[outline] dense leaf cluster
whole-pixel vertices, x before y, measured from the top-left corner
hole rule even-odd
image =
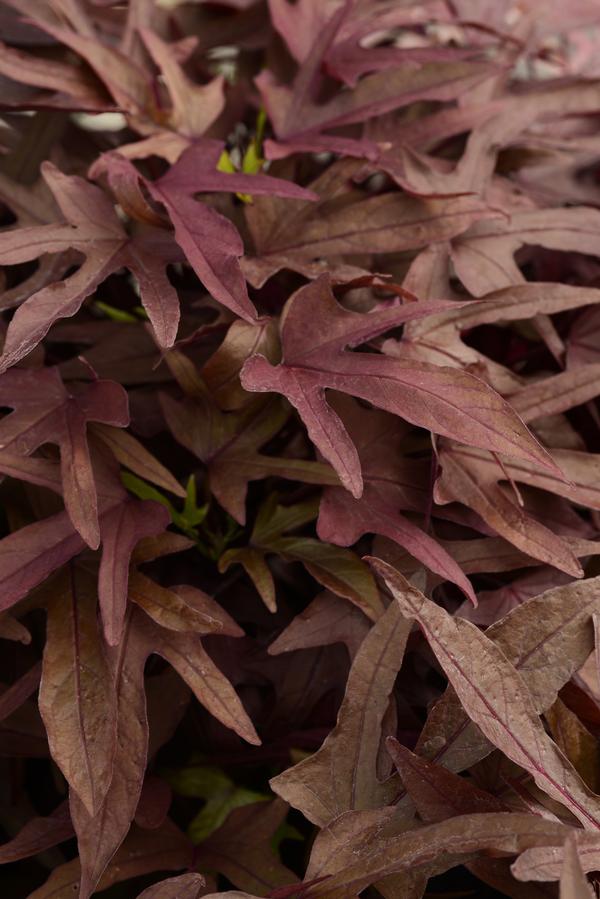
[[[589,0],[5,0],[0,5],[0,332],[0,491],[0,770],[0,886],[10,899],[90,898],[189,899],[223,894],[235,899],[352,899],[364,891],[388,899],[449,895],[590,899],[600,867],[600,138],[599,3]]]

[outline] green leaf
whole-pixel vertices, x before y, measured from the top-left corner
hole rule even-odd
[[[319,510],[319,496],[292,506],[282,506],[277,504],[277,494],[271,494],[259,510],[253,530],[251,539],[252,543],[261,546],[267,545],[273,540],[278,538],[285,533],[303,526],[316,518]]]
[[[198,798],[207,800],[231,791],[234,787],[234,782],[220,769],[214,766],[204,765],[193,765],[177,770],[167,770],[162,774],[175,792],[182,796]]]
[[[238,563],[243,566],[269,610],[276,611],[275,589],[272,577],[264,556],[270,553],[279,554],[284,560],[301,562],[312,576],[324,586],[338,595],[348,599],[360,608],[373,620],[384,610],[374,579],[369,569],[352,550],[323,542],[313,537],[297,536],[284,536],[287,532],[300,528],[315,519],[318,513],[319,501],[318,497],[290,506],[278,505],[276,494],[271,494],[259,510],[248,546],[232,548],[222,555],[219,561],[219,569],[224,572],[231,564]]]
[[[277,608],[276,603],[275,584],[270,570],[262,552],[251,547],[241,547],[227,550],[219,559],[219,572],[224,573],[233,564],[238,563],[242,565],[254,584],[256,589],[269,611],[275,612]]]
[[[222,152],[217,164],[217,170],[227,173],[235,173],[236,169],[230,156],[228,151],[225,148]]]
[[[198,539],[198,533],[194,526],[186,516],[184,507],[184,513],[180,513],[166,496],[154,487],[135,475],[128,472],[121,472],[121,481],[128,490],[140,499],[153,500],[168,508],[173,524],[184,533],[194,539]],[[192,519],[203,520],[208,507],[200,509],[193,507]],[[186,505],[188,502],[189,492],[186,492]]]
[[[103,312],[110,320],[121,323],[137,323],[138,319],[136,316],[112,306],[102,301],[97,300],[93,305],[97,309]]]
[[[217,796],[208,801],[203,808],[192,821],[188,828],[188,835],[194,844],[198,844],[202,842],[223,824],[233,809],[259,802],[268,801],[270,796],[243,788],[234,788],[231,792]]]
[[[186,496],[182,513],[182,517],[190,527],[194,527],[201,523],[205,519],[208,509],[208,503],[198,508],[197,501],[197,491],[195,478],[192,474],[188,480],[186,487]]]
[[[197,798],[205,800],[205,804],[189,825],[188,834],[193,843],[200,843],[221,826],[233,809],[261,801],[268,801],[271,797],[266,794],[240,787],[219,768],[207,765],[192,765],[182,769],[165,771],[163,775],[175,792],[183,796]]]

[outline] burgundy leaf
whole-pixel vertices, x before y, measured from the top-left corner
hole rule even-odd
[[[358,498],[362,494],[363,482],[356,450],[339,418],[325,402],[324,389],[329,388],[355,395],[420,426],[474,445],[533,461],[554,472],[555,466],[504,401],[482,382],[468,374],[431,366],[415,365],[372,354],[349,353],[343,348],[358,345],[396,325],[428,313],[427,304],[416,304],[367,315],[347,311],[337,304],[331,292],[327,278],[323,277],[314,284],[300,290],[288,301],[282,332],[283,362],[275,368],[259,355],[247,361],[242,371],[242,383],[249,390],[282,392],[299,411],[315,444],[337,471],[343,484]],[[469,399],[470,413],[466,413],[456,404],[462,390]]]
[[[546,733],[536,711],[533,699],[520,675],[495,644],[469,622],[462,619],[453,619],[442,609],[434,605],[389,566],[377,559],[372,564],[384,579],[404,614],[418,621],[466,711],[490,741],[497,746],[510,758],[530,773],[540,788],[566,806],[585,827],[594,829],[599,827],[597,800]],[[506,699],[511,695],[510,711]]]

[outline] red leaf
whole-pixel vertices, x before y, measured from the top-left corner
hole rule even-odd
[[[420,426],[469,444],[529,460],[553,471],[555,466],[508,405],[486,384],[467,373],[370,354],[346,352],[345,347],[359,345],[394,326],[437,310],[435,306],[419,303],[365,315],[344,310],[333,298],[327,277],[323,276],[291,297],[287,304],[282,326],[283,362],[273,367],[262,357],[256,356],[247,361],[242,371],[242,384],[248,390],[283,393],[298,410],[314,443],[336,470],[343,484],[356,498],[362,495],[363,483],[357,451],[339,418],[325,401],[324,391],[328,388],[352,394]]]

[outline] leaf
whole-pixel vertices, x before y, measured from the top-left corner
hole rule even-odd
[[[235,626],[225,613],[219,615],[221,611],[205,593],[191,587],[165,589],[138,571],[130,575],[128,590],[128,598],[142,608],[146,614],[163,627],[175,631],[204,634],[219,632],[226,625],[229,631]],[[187,604],[185,597],[186,592],[193,595],[193,604]]]
[[[143,830],[134,828],[100,882],[100,888],[105,889],[115,884],[131,878],[158,871],[182,869],[187,867],[191,860],[191,846],[185,837],[171,822],[167,821],[164,827],[154,831]],[[55,868],[45,884],[30,894],[29,899],[71,899],[77,890],[80,877],[80,865],[76,858]]]
[[[517,880],[524,881],[559,881],[565,869],[565,862],[568,851],[566,841],[556,846],[527,848],[511,866],[511,871]],[[596,834],[586,831],[576,830],[567,835],[575,839],[579,857],[579,865],[585,873],[597,870],[599,853],[598,839]],[[566,868],[570,867],[567,860]]]
[[[383,719],[397,674],[401,666],[410,627],[393,602],[367,635],[356,656],[346,686],[345,697],[339,712],[336,726],[317,753],[271,780],[272,789],[321,828],[347,810],[375,808],[390,802],[397,791],[397,783],[379,783],[376,771]]]
[[[100,110],[111,108],[112,104],[106,102],[99,87],[87,73],[81,68],[56,59],[47,59],[23,52],[2,43],[0,47],[0,73],[4,76],[26,84],[51,90],[75,99],[82,108]]]
[[[553,464],[504,401],[481,381],[465,373],[424,365],[416,365],[373,354],[347,353],[343,347],[358,345],[395,325],[425,314],[427,307],[420,303],[368,315],[343,310],[334,300],[327,277],[323,278],[295,293],[287,303],[282,330],[283,362],[275,368],[259,355],[247,361],[242,370],[242,385],[248,390],[282,392],[298,410],[314,443],[336,470],[344,486],[357,498],[362,495],[363,483],[357,452],[339,418],[325,402],[324,389],[329,388],[352,394],[420,426],[480,447],[533,461],[554,471]],[[468,395],[471,414],[465,412],[457,405],[462,390]]]
[[[158,504],[131,499],[121,485],[113,466],[100,456],[94,458],[94,474],[98,490],[99,517],[103,546],[98,585],[98,593],[105,632],[118,641],[126,599],[130,557],[138,540],[161,533],[168,522],[167,514]],[[0,541],[0,581],[3,587],[4,608],[10,607],[51,574],[84,549],[85,544],[63,511],[24,527]],[[58,478],[54,476],[55,489],[60,490]],[[0,471],[2,467],[2,458],[0,453]]]
[[[189,824],[188,834],[194,844],[201,844],[215,831],[223,825],[228,816],[234,809],[268,800],[270,796],[237,785],[223,772],[217,768],[206,766],[193,766],[168,773],[169,781],[177,792],[185,796],[199,797],[206,800],[203,807]]]
[[[409,750],[392,737],[388,737],[386,745],[408,793],[415,805],[422,820],[427,823],[442,821],[454,815],[509,811],[508,806],[496,797],[480,789],[469,779],[460,777],[441,766],[420,757]]]
[[[278,136],[289,138],[293,135],[359,122],[422,99],[450,100],[471,89],[475,84],[491,74],[491,69],[487,64],[460,63],[422,65],[417,72],[408,72],[403,67],[388,72],[375,74],[362,79],[354,90],[340,93],[331,101],[320,106],[307,102],[299,108],[297,103],[293,105],[289,90],[277,85],[269,71],[263,72],[256,80],[266,108]]]
[[[167,347],[175,341],[179,317],[178,299],[164,272],[166,263],[174,260],[161,256],[164,245],[156,241],[152,230],[129,239],[108,197],[97,187],[76,176],[65,175],[48,162],[42,166],[42,173],[66,220],[65,224],[44,225],[2,232],[0,243],[0,261],[8,265],[34,259],[43,253],[55,253],[73,248],[87,257],[77,272],[63,281],[53,282],[30,296],[18,309],[11,322],[0,361],[0,370],[4,371],[30,352],[58,319],[74,315],[84,301],[108,275],[125,265],[131,270],[140,285],[141,296],[160,344]]]
[[[153,502],[126,501],[118,504],[104,516],[102,521],[103,549],[98,578],[100,605],[105,637],[109,645],[118,645],[122,631],[130,585],[129,561],[136,545],[140,539],[161,534],[166,524],[166,516],[160,506]]]
[[[52,586],[53,598],[48,608],[48,626],[39,699],[40,711],[46,727],[51,753],[74,792],[91,815],[96,813],[105,796],[110,784],[116,736],[116,713],[112,680],[97,624],[96,599],[93,578],[71,566]]]
[[[109,447],[118,461],[140,477],[178,496],[185,497],[185,491],[168,470],[134,437],[128,432],[104,425],[94,424],[92,428],[93,432],[103,443]]]
[[[6,864],[34,856],[71,838],[73,834],[73,830],[69,814],[68,803],[63,802],[49,815],[45,817],[34,817],[28,821],[13,839],[0,845],[0,864]]]
[[[104,83],[117,105],[134,114],[138,114],[144,111],[152,111],[154,104],[149,79],[135,63],[117,49],[101,42],[88,26],[81,34],[67,27],[59,27],[65,22],[59,17],[55,18],[29,10],[35,21],[37,26],[81,56]]]
[[[443,610],[432,603],[389,566],[379,560],[373,560],[374,567],[385,581],[404,614],[417,620],[467,713],[488,739],[513,761],[529,772],[540,789],[563,804],[586,828],[597,829],[600,811],[597,800],[546,733],[538,716],[535,703],[522,678],[497,646],[469,622],[463,619],[453,619]],[[509,709],[507,696],[511,697]]]
[[[597,741],[576,716],[561,700],[557,699],[544,715],[549,726],[551,735],[560,749],[573,765],[586,783],[597,793],[599,784],[599,750]]]
[[[194,199],[193,195],[200,192],[229,191],[263,193],[308,200],[314,199],[314,194],[295,185],[264,175],[227,174],[217,170],[217,164],[223,144],[216,141],[206,141],[188,148],[166,174],[156,181],[146,183],[147,188],[153,198],[165,206],[175,230],[175,238],[195,272],[213,297],[248,322],[256,321],[256,312],[249,298],[238,261],[244,252],[242,240],[230,221],[207,205]]]
[[[166,820],[173,797],[169,785],[162,779],[154,775],[146,775],[135,814],[135,823],[145,829],[155,829],[162,826]]]
[[[352,262],[357,255],[366,253],[389,254],[413,250],[447,240],[465,231],[471,223],[490,214],[489,209],[476,198],[460,197],[425,200],[392,191],[371,196],[361,191],[349,192],[349,182],[360,170],[358,160],[343,159],[328,168],[309,187],[320,196],[320,202],[307,206],[292,200],[284,202],[272,197],[258,198],[244,210],[252,236],[256,255],[244,258],[243,269],[249,281],[258,288],[277,271],[287,267],[313,280],[328,271],[333,282],[347,282],[356,277],[369,275],[369,271]],[[310,150],[346,151],[346,146],[339,148],[337,139],[333,146],[309,146]],[[326,267],[323,260],[330,260],[334,263]]]
[[[218,76],[205,85],[198,85],[188,78],[179,63],[171,46],[163,41],[157,34],[146,27],[138,30],[152,58],[161,71],[169,92],[172,105],[169,123],[176,132],[187,137],[197,137],[202,135],[218,117],[225,107],[224,82],[223,76]]]
[[[271,849],[270,842],[276,830],[282,823],[287,813],[287,806],[280,799],[269,803],[262,802],[234,809],[222,826],[198,847],[198,862],[201,869],[221,872],[233,885],[259,896],[265,896],[276,888],[296,883],[297,877],[283,865]]]
[[[43,444],[50,442],[59,444],[61,456],[61,475],[65,505],[73,524],[87,543],[96,549],[100,542],[96,488],[86,435],[87,422],[98,421],[123,428],[129,423],[127,395],[121,386],[111,381],[96,381],[79,392],[67,391],[56,368],[39,370],[17,370],[0,375],[0,402],[14,409],[13,413],[4,417],[0,424],[0,453],[15,452],[21,455],[29,455]]]
[[[226,411],[234,411],[243,407],[252,399],[243,389],[239,382],[239,375],[245,360],[255,353],[260,353],[272,362],[276,362],[279,354],[279,343],[276,324],[274,319],[265,319],[252,325],[240,319],[231,324],[222,343],[205,364],[201,371],[202,377],[215,401]]]
[[[353,401],[345,397],[336,398],[333,408],[340,417],[359,454],[364,486],[362,497],[355,499],[343,488],[329,488],[324,491],[320,506],[317,530],[320,538],[339,545],[348,546],[358,541],[364,533],[370,532],[386,536],[403,546],[417,559],[440,576],[457,584],[475,605],[476,599],[470,583],[460,568],[443,548],[410,519],[400,513],[400,509],[425,511],[426,507],[418,493],[414,460],[407,460],[402,454],[402,444],[406,434],[406,427],[395,418],[379,411],[362,409]]]
[[[228,681],[213,662],[203,648],[196,635],[163,630],[159,632],[153,627],[146,625],[151,635],[153,650],[169,662],[190,687],[198,699],[222,724],[232,729],[248,742],[254,745],[260,745],[260,741],[237,695]]]
[[[397,835],[384,834],[375,841],[370,833],[370,838],[354,843],[353,858],[349,863],[344,854],[330,866],[331,875],[311,889],[311,895],[337,899],[357,894],[368,885],[392,874],[409,871],[414,874],[421,869],[431,874],[439,873],[473,858],[479,853],[515,854],[532,843],[546,845],[559,845],[570,829],[535,816],[515,813],[487,813],[460,816]],[[310,875],[318,874],[313,870]]]
[[[314,502],[285,507],[277,504],[277,497],[273,494],[260,508],[247,548],[227,550],[218,561],[221,572],[236,562],[242,564],[254,582],[267,607],[274,611],[275,606],[274,587],[264,557],[269,554],[279,554],[287,561],[300,561],[317,581],[337,595],[347,598],[361,609],[369,618],[375,618],[382,610],[382,605],[368,568],[352,551],[327,544],[310,537],[284,536],[286,532],[305,524],[317,515]]]
[[[0,699],[0,720],[7,718],[23,704],[33,693],[37,691],[40,682],[41,672],[41,665],[38,663],[33,666],[1,694]]]
[[[596,254],[597,248],[594,237],[599,223],[599,212],[582,206],[552,211],[541,209],[527,209],[513,212],[509,225],[491,220],[476,223],[452,244],[452,260],[459,278],[473,295],[480,296],[491,291],[510,287],[521,282],[523,278],[513,258],[516,251],[525,244],[532,244],[555,250]]]
[[[556,700],[558,692],[588,657],[593,648],[593,631],[591,621],[598,599],[596,578],[556,588],[513,609],[506,617],[490,627],[486,633],[521,674],[534,700],[538,714],[544,711]],[[417,745],[417,752],[456,771],[469,767],[487,755],[491,748],[489,742],[469,719],[453,691],[447,692],[431,710]]]
[[[203,893],[203,889],[205,885],[205,879],[199,874],[191,873],[168,879],[148,888],[138,895],[138,899],[198,899]]]
[[[492,456],[454,444],[443,443],[440,447],[440,462],[442,474],[435,487],[435,500],[441,504],[458,500],[471,508],[498,534],[510,542],[523,552],[576,577],[582,576],[582,569],[572,552],[557,535],[530,515],[512,498],[507,490],[499,485],[499,481],[510,477],[530,483],[527,464],[507,465]],[[556,479],[549,477],[544,482],[554,484]]]
[[[208,466],[210,489],[219,502],[233,518],[241,524],[246,523],[245,502],[249,482],[272,476],[318,484],[338,482],[335,474],[327,465],[309,460],[261,454],[259,449],[279,432],[289,417],[289,410],[276,397],[266,403],[253,401],[240,411],[222,413],[204,388],[202,392],[180,403],[166,394],[161,394],[161,404],[167,423],[175,438]]]
[[[199,701],[226,726],[231,726],[243,737],[254,743],[258,743],[258,738],[233,688],[213,663],[194,634],[168,632],[152,622],[138,609],[133,608],[126,619],[124,631],[119,645],[110,650],[110,662],[117,699],[117,745],[110,785],[103,806],[96,815],[90,815],[81,803],[71,800],[71,810],[77,835],[83,871],[81,898],[91,895],[111,859],[125,837],[136,813],[144,779],[148,748],[148,729],[143,677],[146,660],[151,653],[158,653],[170,663],[191,688]],[[226,631],[236,636],[239,630],[235,627]]]
[[[94,890],[111,859],[127,835],[138,805],[145,771],[148,741],[148,730],[144,684],[144,667],[147,657],[147,646],[136,626],[136,619],[134,614],[127,617],[120,645],[109,650],[110,675],[114,682],[116,698],[116,746],[110,783],[102,806],[95,815],[91,815],[77,797],[71,797],[71,814],[77,835],[81,869],[80,897],[89,896]]]
[[[185,494],[185,500],[183,509],[180,513],[168,498],[157,489],[136,476],[125,471],[121,476],[122,483],[129,491],[139,498],[145,500],[150,500],[163,506],[168,512],[174,525],[181,529],[185,534],[193,540],[198,538],[198,533],[195,526],[203,521],[208,508],[206,504],[198,509],[194,501],[190,502],[189,492]],[[196,483],[191,475],[188,485],[188,490]]]
[[[345,643],[351,658],[355,656],[369,629],[369,620],[356,606],[350,605],[327,591],[323,591],[306,608],[303,612],[299,613],[270,646],[268,652],[273,655],[298,649],[309,648],[340,642]]]
[[[574,837],[567,837],[564,848],[564,855],[563,868],[560,881],[560,899],[590,899],[593,895],[593,891],[583,871],[580,860],[576,841]]]

